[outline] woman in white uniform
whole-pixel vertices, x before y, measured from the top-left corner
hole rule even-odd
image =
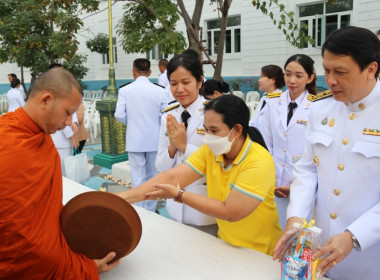
[[[16,109],[25,105],[25,102],[23,98],[22,94],[19,89],[20,87],[20,80],[16,78],[14,78],[11,83],[11,88],[7,93],[7,102],[9,107],[8,108],[8,112],[12,112],[16,110]]]
[[[173,58],[169,62],[167,71],[173,96],[177,101],[176,103],[164,110],[161,121],[160,138],[156,161],[156,168],[159,172],[163,172],[182,163],[195,151],[203,144],[203,138],[205,133],[203,128],[204,110],[204,104],[208,102],[198,93],[203,83],[203,73],[200,62],[195,58],[186,54],[182,54]],[[210,233],[216,235],[217,228],[215,219],[200,212],[191,207],[184,204],[180,204],[169,198],[166,202],[166,207],[169,214],[176,221],[193,226]],[[186,187],[186,190],[202,195],[207,196],[206,178],[202,178]]]
[[[293,178],[292,172],[293,166],[301,157],[303,152],[306,139],[306,131],[309,120],[309,114],[312,103],[313,97],[316,93],[316,76],[314,68],[314,62],[309,56],[301,54],[297,54],[290,57],[286,62],[284,68],[284,79],[288,90],[281,94],[270,96],[267,101],[267,111],[264,115],[262,133],[266,144],[275,161],[276,173],[276,180],[275,199],[280,218],[280,224],[284,228],[286,224],[286,211],[289,201],[290,186],[292,182]]]
[[[259,85],[259,90],[265,92],[258,105],[258,110],[256,115],[250,125],[256,127],[261,133],[262,129],[262,124],[264,115],[267,110],[266,103],[268,98],[274,95],[278,95],[282,93],[281,89],[285,86],[284,77],[283,73],[282,68],[276,65],[267,65],[262,67],[260,77],[258,81]]]

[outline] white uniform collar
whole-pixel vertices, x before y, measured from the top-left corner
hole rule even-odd
[[[353,112],[357,112],[365,109],[376,103],[380,98],[380,80],[378,79],[377,78],[377,82],[374,88],[373,89],[367,96],[360,100],[356,102],[352,103],[348,103],[348,109]]]
[[[198,98],[190,105],[185,109],[181,104],[180,107],[180,113],[181,113],[185,110],[187,110],[191,116],[192,116],[199,111],[200,108],[204,109],[203,108],[203,102],[206,101],[203,96],[199,95],[198,94]]]
[[[149,81],[149,78],[145,76],[140,76],[136,78],[135,81],[141,81],[146,80],[144,81]]]
[[[287,90],[286,93],[285,97],[286,99],[286,103],[288,107],[290,102],[295,102],[297,105],[298,107],[301,103],[302,105],[303,99],[304,101],[305,96],[309,94],[310,93],[306,90],[295,100],[291,101],[289,90]]]

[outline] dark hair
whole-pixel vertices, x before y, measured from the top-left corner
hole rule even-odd
[[[248,108],[244,101],[240,98],[236,96],[232,95],[222,95],[206,104],[204,108],[205,112],[209,110],[213,110],[217,113],[222,115],[223,122],[231,129],[237,124],[240,124],[242,127],[242,135],[245,136],[248,134],[251,140],[259,144],[268,150],[266,146],[263,138],[260,132],[257,128],[249,126],[250,113]]]
[[[274,65],[270,64],[272,65],[267,65],[262,67],[261,70],[262,75],[269,78],[270,79],[274,79],[276,88],[279,89],[283,88],[285,86],[284,75],[282,70],[280,66]]]
[[[133,67],[138,73],[149,74],[150,68],[150,61],[148,59],[144,58],[137,58],[139,59],[135,59],[133,63]]]
[[[17,75],[13,73],[11,73],[7,75],[10,76],[14,79],[17,78]]]
[[[11,88],[15,88],[20,84],[20,80],[17,78],[13,78],[11,82]]]
[[[379,75],[380,67],[380,44],[378,39],[375,34],[367,29],[353,26],[349,26],[333,31],[329,36],[324,43],[322,47],[322,55],[323,57],[326,50],[334,54],[340,55],[351,56],[358,65],[362,72],[371,62],[377,62],[378,66],[375,76],[376,79]]]
[[[205,96],[213,95],[215,90],[221,93],[228,93],[230,89],[228,84],[227,83],[223,81],[211,80],[207,80],[204,84],[202,94]]]
[[[59,63],[53,63],[49,65],[48,69],[59,68],[63,68],[63,65]]]
[[[188,49],[186,50],[181,54],[189,55],[195,57],[197,59],[199,59],[199,55],[198,52],[192,49]]]
[[[380,28],[378,31],[377,29],[376,35],[380,35]]]
[[[167,76],[170,82],[170,77],[173,72],[176,71],[179,66],[183,67],[190,72],[197,82],[203,81],[203,73],[201,64],[198,59],[193,56],[184,53],[174,56],[169,62],[167,68]]]
[[[163,67],[167,68],[168,60],[166,59],[160,59],[158,65],[161,66],[165,66]]]
[[[314,67],[314,62],[309,56],[302,54],[296,54],[292,56],[285,62],[284,69],[285,70],[287,65],[291,62],[295,61],[299,63],[304,69],[310,78],[313,74],[314,75],[314,79],[308,84],[306,85],[306,89],[307,89],[309,93],[314,95],[317,93],[316,86],[316,73]]]

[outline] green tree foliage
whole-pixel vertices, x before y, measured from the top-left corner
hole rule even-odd
[[[92,52],[95,52],[101,54],[105,54],[109,52],[109,36],[103,33],[98,33],[94,38],[87,41],[86,40],[86,45],[88,49]]]
[[[169,54],[182,52],[187,44],[182,33],[175,31],[176,22],[180,19],[179,12],[172,0],[133,0],[127,2],[124,6],[124,13],[122,18],[117,26],[117,34],[122,37],[121,45],[126,53],[140,53],[149,52],[155,45],[159,44],[163,53]]]
[[[90,12],[98,10],[99,0],[0,0],[0,63],[8,62],[13,63],[17,63],[24,68],[30,68],[32,73],[32,79],[41,72],[45,70],[52,63],[74,60],[76,63],[85,61],[83,56],[78,56],[82,59],[75,58],[79,43],[76,38],[76,34],[83,25],[78,15],[81,11]]]
[[[252,5],[262,12],[270,17],[276,27],[282,31],[286,39],[290,44],[299,48],[300,48],[309,41],[311,44],[315,43],[313,39],[307,35],[307,26],[298,26],[295,22],[294,11],[288,12],[285,9],[285,5],[281,4],[279,0],[269,0],[267,1],[253,0]],[[272,6],[276,7],[276,5],[279,9],[280,14],[279,17],[275,17],[273,12],[273,8]]]

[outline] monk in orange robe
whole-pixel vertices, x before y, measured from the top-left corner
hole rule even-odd
[[[36,80],[31,93],[30,98],[24,107],[0,117],[0,279],[99,279],[99,273],[110,270],[119,263],[108,264],[115,256],[114,251],[101,260],[92,260],[71,250],[66,242],[60,227],[59,216],[62,209],[62,176],[59,156],[51,138],[50,134],[71,124],[71,116],[78,108],[82,99],[80,86],[71,73],[63,69],[53,69],[44,73]]]

